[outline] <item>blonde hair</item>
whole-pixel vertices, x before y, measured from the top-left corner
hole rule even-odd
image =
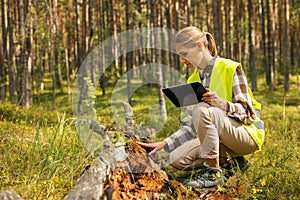
[[[200,42],[203,43],[204,46],[208,49],[210,53],[213,57],[217,57],[217,50],[215,41],[213,37],[210,33],[206,32],[203,31],[196,27],[191,26],[182,29],[176,34],[175,43],[176,46],[180,45],[186,47],[195,47],[199,41]]]

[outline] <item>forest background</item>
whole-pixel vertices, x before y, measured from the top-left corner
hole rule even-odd
[[[1,0],[0,75],[0,98],[2,102],[0,109],[0,136],[1,142],[0,189],[11,189],[17,191],[23,198],[61,198],[67,194],[74,185],[82,169],[92,158],[84,148],[77,136],[73,121],[71,103],[72,90],[79,68],[89,53],[102,42],[120,33],[137,28],[156,27],[177,31],[186,26],[192,25],[212,33],[216,40],[219,55],[242,63],[253,91],[263,106],[262,117],[266,123],[267,140],[264,151],[250,158],[254,162],[253,166],[240,181],[244,187],[242,194],[235,194],[253,198],[262,198],[281,199],[299,197],[299,165],[298,161],[300,109],[299,87],[300,39],[300,2],[296,0],[215,0],[165,0],[148,1],[138,0],[47,0],[43,1],[31,0]],[[120,56],[118,43],[113,43],[111,53],[115,58],[99,81],[91,79],[93,85],[102,89],[96,92],[97,101],[96,106],[99,121],[105,124],[114,124],[109,108],[109,103],[113,88],[119,79],[125,74],[131,78],[126,72],[149,63],[158,63],[168,66],[185,75],[189,73],[184,66],[180,65],[178,55],[157,49],[139,49]],[[153,76],[161,76],[162,84],[158,86],[149,84],[128,97],[128,101],[133,105],[138,121],[149,122],[148,107],[153,101],[160,102],[162,114],[166,109],[163,95],[158,92],[164,86],[171,84],[163,81],[167,72],[162,69],[159,73],[153,72]],[[177,119],[167,121],[165,129],[158,134],[158,140],[176,130]],[[173,112],[178,115],[178,111],[168,105],[168,115]],[[135,70],[136,76],[143,76],[143,72]],[[147,42],[154,43],[156,38],[150,38]],[[166,38],[166,46],[171,45]],[[130,89],[130,80],[127,84]]]

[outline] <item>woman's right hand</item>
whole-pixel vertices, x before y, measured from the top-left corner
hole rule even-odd
[[[136,143],[144,147],[145,147],[149,148],[154,149],[148,154],[151,155],[155,153],[163,148],[167,145],[167,142],[163,140],[163,141],[153,143],[149,143],[137,142]]]

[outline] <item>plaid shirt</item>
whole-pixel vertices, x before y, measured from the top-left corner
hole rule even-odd
[[[236,71],[234,75],[233,84],[233,90],[232,88],[233,93],[232,102],[228,102],[228,107],[227,116],[233,118],[242,123],[247,124],[252,124],[256,117],[253,110],[250,96],[248,92],[248,88],[247,79],[241,67],[237,67]],[[197,135],[192,123],[192,107],[186,107],[186,114],[185,118],[181,120],[179,129],[168,138],[164,139],[168,144],[165,148],[168,152],[173,150],[185,142],[189,140],[194,139]],[[205,86],[209,86],[211,73],[216,59],[213,59],[201,73],[201,78],[202,82]]]

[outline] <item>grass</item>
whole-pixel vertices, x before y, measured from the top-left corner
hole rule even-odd
[[[246,172],[244,179],[247,187],[242,196],[253,199],[299,199],[300,197],[299,191],[300,187],[300,168],[299,159],[300,155],[299,151],[300,131],[300,90],[293,84],[288,94],[284,95],[282,86],[275,93],[263,92],[256,95],[263,104],[264,105],[262,114],[265,124],[266,136],[266,140],[262,151],[253,155],[250,159],[252,163],[252,167]]]
[[[70,188],[74,187],[74,182],[79,176],[85,165],[89,163],[90,157],[81,144],[78,138],[70,118],[66,118],[64,114],[57,114],[57,124],[49,125],[41,120],[39,120],[32,124],[28,123],[29,119],[24,120],[19,123],[3,121],[0,122],[0,136],[1,140],[0,155],[1,165],[0,163],[1,180],[0,189],[10,189],[21,195],[25,199],[60,199],[64,197]]]
[[[0,190],[13,190],[25,199],[63,199],[74,186],[86,166],[92,162],[93,158],[81,143],[74,125],[70,103],[66,104],[67,100],[67,94],[61,95],[57,103],[57,109],[52,111],[49,107],[49,102],[42,103],[38,106],[33,106],[28,109],[23,109],[11,104],[0,104]],[[266,136],[266,141],[261,152],[256,153],[246,157],[251,161],[252,165],[244,174],[240,174],[236,179],[230,179],[225,189],[221,190],[224,194],[228,193],[239,199],[299,199],[300,179],[299,153],[300,129],[299,125],[300,119],[300,90],[291,79],[291,91],[285,96],[283,92],[283,87],[279,86],[277,91],[270,93],[264,85],[260,84],[260,92],[254,93],[258,100],[263,104],[262,117],[265,122]],[[157,89],[145,86],[135,91],[133,98],[133,107],[137,124],[144,120],[146,125],[158,123],[160,118],[155,119],[153,114],[156,103]],[[179,124],[180,109],[173,107],[167,100],[168,118],[157,135],[157,140],[160,140],[176,130]],[[96,105],[98,120],[107,125],[114,125],[110,105],[110,98],[111,90],[108,90],[108,95],[103,97],[98,93]],[[43,98],[50,99],[45,96]]]

